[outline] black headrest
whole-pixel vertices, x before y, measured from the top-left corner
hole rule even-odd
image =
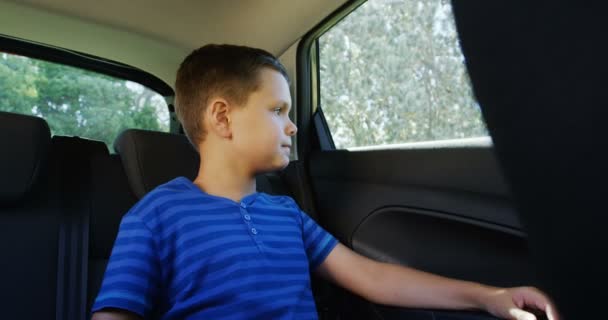
[[[48,125],[45,120],[37,117],[4,112],[0,112],[0,151],[2,155],[0,159],[0,202],[10,202],[17,201],[23,198],[33,186],[40,175],[47,158],[50,144],[50,130]]]
[[[140,198],[159,185],[169,181],[179,176],[183,176],[193,180],[198,175],[199,161],[199,155],[186,136],[167,133],[134,129],[127,129],[118,136],[114,143],[114,149],[120,156],[131,188],[137,197]]]

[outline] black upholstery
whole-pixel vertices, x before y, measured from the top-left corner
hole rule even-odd
[[[54,178],[49,178],[50,170],[47,161],[50,142],[50,131],[45,121],[38,118],[0,112],[0,146],[2,153],[0,168],[0,194],[0,248],[2,262],[0,266],[0,282],[2,286],[0,293],[0,307],[3,319],[50,319],[55,318],[58,232],[60,223],[60,212],[56,194],[51,191],[57,186]]]
[[[122,216],[138,201],[128,183],[119,155],[113,155],[94,157],[92,161],[93,172],[91,178],[91,206],[89,240],[88,269],[87,296],[87,310],[91,309],[93,301],[100,287],[104,272],[107,265]]]
[[[25,197],[26,193],[32,189],[33,185],[38,179],[46,160],[50,143],[50,130],[48,124],[42,118],[4,112],[0,112],[0,150],[2,150],[2,156],[0,168],[0,202],[4,203],[17,201]]]
[[[132,190],[139,199],[157,186],[166,182],[178,176],[184,176],[191,179],[195,178],[198,172],[199,162],[199,156],[186,137],[167,133],[158,132],[135,129],[129,129],[122,132],[117,138],[114,144],[115,151],[120,155]]]
[[[59,252],[59,265],[58,282],[59,286],[58,297],[58,309],[57,318],[65,320],[80,320],[86,316],[88,255],[89,237],[89,222],[92,211],[92,198],[93,192],[92,175],[97,169],[93,166],[92,159],[109,156],[108,150],[104,142],[73,137],[53,136],[52,145],[54,167],[57,168],[59,185],[58,193],[60,201],[62,226],[60,235]]]
[[[80,319],[84,317],[86,305],[86,263],[84,247],[88,245],[86,233],[92,192],[90,176],[95,169],[90,161],[94,158],[110,157],[104,143],[80,138],[55,136],[51,139],[48,124],[40,118],[0,112],[0,147],[4,150],[0,170],[2,175],[0,205],[0,252],[2,256],[0,279],[3,289],[0,294],[0,305],[3,319],[59,319],[63,320]]]

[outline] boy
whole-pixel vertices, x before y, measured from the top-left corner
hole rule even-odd
[[[549,319],[558,319],[546,296],[534,288],[499,288],[445,278],[405,267],[376,262],[351,251],[302,212],[290,197],[256,193],[255,174],[281,169],[288,165],[292,138],[298,130],[288,117],[291,101],[286,71],[276,58],[264,50],[230,45],[207,45],[191,53],[179,67],[176,83],[176,111],[188,137],[200,155],[200,171],[194,181],[179,177],[152,190],[123,217],[101,288],[93,307],[93,319],[139,319],[151,316],[153,311],[165,319],[315,319],[317,315],[310,287],[309,270],[314,271],[323,277],[373,302],[404,307],[470,309],[482,309],[505,319],[536,319],[523,307],[532,307],[546,311]]]

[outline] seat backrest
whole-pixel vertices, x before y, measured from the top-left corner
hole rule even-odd
[[[115,141],[114,146],[115,150],[119,155],[126,173],[130,187],[139,199],[158,186],[179,176],[184,176],[192,180],[197,176],[200,161],[198,154],[185,136],[167,133],[135,129],[127,129],[120,134]]]
[[[40,118],[9,113],[0,112],[0,178],[0,245],[0,282],[2,286],[0,293],[0,308],[4,319],[53,319],[56,315],[56,307],[58,252],[58,239],[60,224],[60,212],[53,175],[49,167],[50,131],[46,122]]]
[[[92,168],[91,161],[93,157],[109,156],[107,148],[102,142],[73,137],[51,136],[48,124],[41,118],[10,113],[0,112],[0,148],[2,152],[0,167],[0,251],[2,262],[0,266],[0,282],[2,286],[0,293],[0,308],[4,319],[44,319],[79,320],[85,317],[86,264],[84,248],[88,248],[88,223]]]

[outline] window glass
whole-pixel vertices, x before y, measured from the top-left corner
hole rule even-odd
[[[319,38],[320,80],[320,106],[324,113],[337,148],[376,146],[416,142],[488,136],[478,104],[474,98],[460,47],[451,7],[450,0],[369,0]]]
[[[135,128],[159,131],[169,131],[169,112],[164,98],[157,93],[139,84],[89,71],[68,66],[6,53],[0,53],[0,110],[42,117],[47,121],[53,135],[78,136],[105,142],[108,146],[109,150],[113,151],[112,145],[115,138],[125,128]]]

